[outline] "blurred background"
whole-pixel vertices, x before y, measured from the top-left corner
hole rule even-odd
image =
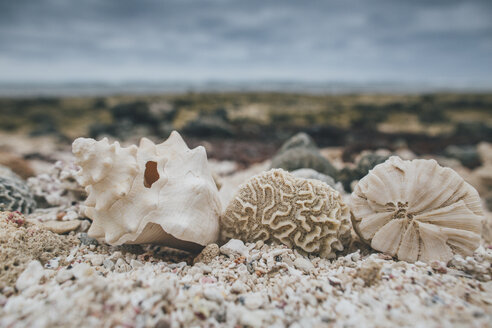
[[[297,1],[153,0],[131,1],[90,0],[84,1],[46,0],[0,1],[0,149],[17,153],[25,159],[53,160],[55,150],[67,150],[75,136],[107,137],[128,143],[137,141],[143,135],[162,142],[174,128],[181,132],[191,146],[205,144],[210,158],[233,161],[244,167],[271,158],[286,139],[301,131],[309,134],[320,147],[339,147],[344,163],[352,163],[362,151],[384,149],[390,152],[405,149],[419,156],[451,156],[470,168],[481,166],[481,161],[476,149],[479,142],[492,142],[492,1],[389,1]]]

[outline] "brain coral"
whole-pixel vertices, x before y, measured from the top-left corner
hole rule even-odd
[[[234,198],[230,203],[221,219],[221,235],[223,239],[234,238],[249,242],[261,240],[268,242],[282,243],[303,253],[314,253],[326,258],[333,258],[336,251],[341,251],[350,241],[350,216],[348,207],[343,203],[339,193],[320,181],[298,178],[281,169],[274,169],[255,176],[241,186]]]

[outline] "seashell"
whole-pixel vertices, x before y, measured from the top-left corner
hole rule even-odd
[[[341,251],[351,240],[349,209],[343,202],[339,193],[321,181],[297,178],[282,169],[274,169],[253,177],[240,187],[221,218],[221,236],[223,240],[231,238],[241,239],[246,242],[254,242],[259,240],[284,244],[305,254],[312,253],[327,258],[335,258],[335,251]]]
[[[467,145],[465,146],[449,145],[444,149],[443,153],[446,157],[456,159],[459,163],[468,168],[472,169],[481,165],[481,158],[476,146]]]
[[[336,177],[337,171],[335,167],[324,157],[320,153],[318,148],[310,136],[304,133],[299,133],[286,141],[274,157],[273,157],[270,168],[280,168],[289,171],[304,168],[310,168],[332,177]]]
[[[0,177],[5,178],[11,178],[19,180],[22,180],[22,178],[14,172],[8,167],[0,164]]]
[[[6,167],[0,166],[0,211],[18,211],[27,214],[33,212],[36,208],[37,205],[32,192],[27,184],[15,173]]]
[[[454,253],[469,255],[479,246],[483,215],[480,199],[476,190],[451,169],[439,166],[435,160],[418,160],[405,161],[393,155],[385,162],[376,166],[367,176],[360,180],[351,196],[352,223],[358,235],[374,249],[409,262],[422,261],[429,262],[435,260],[447,262],[452,258]]]
[[[75,139],[72,147],[78,164],[82,168],[77,177],[80,184],[86,187],[88,197],[85,202],[85,214],[94,221],[88,232],[89,236],[98,239],[104,238],[107,243],[112,245],[150,243],[157,243],[184,249],[196,250],[217,240],[219,231],[219,218],[221,207],[217,189],[208,165],[205,149],[201,146],[190,150],[178,133],[174,131],[166,141],[158,145],[145,138],[141,139],[140,146],[121,147],[118,141],[110,145],[106,137],[100,141],[84,138]]]
[[[272,159],[271,168],[280,168],[289,171],[293,171],[302,168],[310,168],[322,173],[333,177],[337,177],[337,171],[329,161],[325,158],[316,150],[308,149],[299,147],[289,149],[277,155]]]
[[[320,173],[312,169],[308,168],[300,168],[302,169],[298,169],[291,172],[294,176],[298,178],[309,179],[313,179],[321,181],[325,183],[334,189],[335,189],[336,183],[334,179],[330,176]]]
[[[24,180],[35,175],[35,173],[29,162],[23,158],[13,153],[9,152],[1,151],[0,149],[0,166],[6,167],[11,169],[16,175],[20,176]]]
[[[331,187],[332,188],[344,195],[346,194],[342,184],[341,182],[336,182],[332,177],[318,172],[312,169],[306,168],[301,168],[303,169],[298,169],[291,172],[290,173],[296,177],[298,178],[309,179],[313,179],[318,180],[325,183]]]
[[[302,148],[310,149],[318,152],[318,148],[314,140],[307,134],[303,132],[300,132],[290,138],[282,145],[277,154],[280,154],[290,149],[301,147]]]
[[[375,167],[375,166],[384,162],[390,157],[388,156],[384,156],[376,153],[370,152],[361,155],[356,164],[353,168],[348,166],[342,169],[338,173],[338,180],[342,182],[346,191],[351,191],[351,186],[353,181],[359,180],[368,174],[369,171]]]
[[[492,165],[492,143],[482,142],[480,143],[479,143],[477,147],[477,151],[480,157],[481,161],[484,165],[489,164],[487,165]]]

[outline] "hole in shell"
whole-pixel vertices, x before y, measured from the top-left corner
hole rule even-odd
[[[160,178],[159,174],[157,170],[157,163],[154,161],[148,161],[146,164],[146,168],[144,174],[144,186],[149,189],[152,185],[154,183]]]

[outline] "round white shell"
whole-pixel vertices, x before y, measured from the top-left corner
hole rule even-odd
[[[470,255],[479,246],[483,215],[480,198],[476,190],[451,169],[440,167],[435,160],[419,160],[405,161],[395,156],[376,166],[367,176],[360,180],[351,196],[352,223],[358,235],[374,249],[388,254],[409,262],[438,260],[448,262],[455,253]]]
[[[177,132],[173,132],[166,141],[158,145],[143,137],[139,146],[121,147],[118,142],[110,144],[106,138],[100,141],[84,138],[79,138],[73,142],[73,153],[82,169],[78,174],[79,183],[87,188],[88,197],[85,203],[85,214],[93,220],[89,233],[91,237],[104,239],[109,244],[116,245],[127,243],[159,243],[186,249],[215,242],[218,238],[221,207],[217,189],[208,166],[205,149],[201,146],[190,150]]]

